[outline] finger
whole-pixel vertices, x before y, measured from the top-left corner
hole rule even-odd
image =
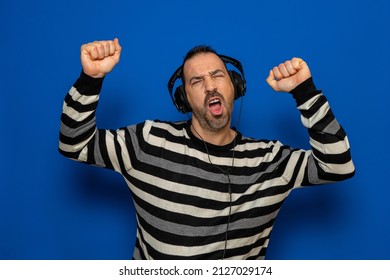
[[[113,55],[115,54],[115,46],[114,41],[109,41],[108,48],[108,55],[112,56]]]
[[[288,61],[287,60],[284,64],[286,68],[286,69],[290,76],[296,74],[297,72],[296,68],[295,70],[293,64],[291,60]]]
[[[114,41],[110,40],[109,41],[105,41],[104,44],[105,56],[108,57],[106,56],[111,56],[115,54],[115,46]]]
[[[121,47],[119,43],[119,39],[117,38],[115,38],[114,41],[115,50],[120,52],[121,51]]]
[[[266,79],[267,83],[269,83],[273,81],[274,79],[275,81],[275,77],[274,74],[272,70],[270,70],[268,77]]]
[[[304,63],[304,61],[302,59],[294,57],[293,59],[292,57],[291,63],[292,61],[292,65],[295,70],[297,70],[301,69],[302,63]]]
[[[282,76],[282,78],[285,78],[290,76],[290,75],[287,69],[285,64],[284,63],[280,63],[282,64],[279,64],[278,69]]]
[[[110,41],[105,41],[103,42],[102,43],[102,44],[104,52],[104,57],[110,56]]]
[[[100,42],[96,42],[95,44],[98,55],[98,59],[102,59],[106,57],[108,55],[109,51],[107,50],[108,48],[108,43],[104,41]]]
[[[90,43],[82,45],[81,50],[81,52],[82,54],[90,57],[90,59],[94,60],[98,59],[98,53],[96,48],[94,44],[93,43]]]
[[[279,67],[274,67],[272,70],[274,76],[277,80],[281,80],[283,77],[282,73],[280,71]]]
[[[118,62],[119,61],[121,52],[121,48],[122,49],[119,43],[119,42],[118,38],[115,38],[114,41],[115,52],[114,54],[115,60],[116,58]]]
[[[272,88],[276,91],[278,90],[277,81],[275,78],[274,71],[272,70],[270,70],[269,75],[266,79],[266,81],[271,87]]]

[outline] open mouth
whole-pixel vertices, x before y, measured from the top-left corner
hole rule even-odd
[[[223,110],[223,108],[221,98],[217,97],[212,97],[209,101],[208,105],[210,112],[214,115],[221,115]]]

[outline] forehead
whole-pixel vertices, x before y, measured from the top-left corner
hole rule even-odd
[[[191,78],[192,76],[209,74],[209,72],[218,69],[226,70],[225,65],[221,58],[216,55],[217,54],[211,53],[200,53],[186,61],[183,67],[183,72],[185,77]]]

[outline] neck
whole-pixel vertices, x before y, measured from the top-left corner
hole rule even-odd
[[[217,131],[212,131],[205,129],[204,129],[196,122],[192,121],[191,124],[191,130],[194,135],[198,138],[203,141],[214,145],[223,146],[228,144],[232,142],[236,136],[237,132],[230,128],[230,124],[224,128]]]

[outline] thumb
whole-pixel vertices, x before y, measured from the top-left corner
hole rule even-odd
[[[122,48],[119,43],[119,39],[117,38],[116,38],[112,41],[114,41],[115,52],[114,55],[119,62],[119,58],[121,53]]]
[[[121,51],[121,47],[119,43],[119,39],[118,38],[114,38],[113,42],[114,41],[115,48],[117,51]]]
[[[275,78],[274,74],[272,70],[270,70],[269,75],[266,79],[266,81],[270,86],[270,87],[276,91],[278,91],[279,87],[278,86],[277,80]]]

